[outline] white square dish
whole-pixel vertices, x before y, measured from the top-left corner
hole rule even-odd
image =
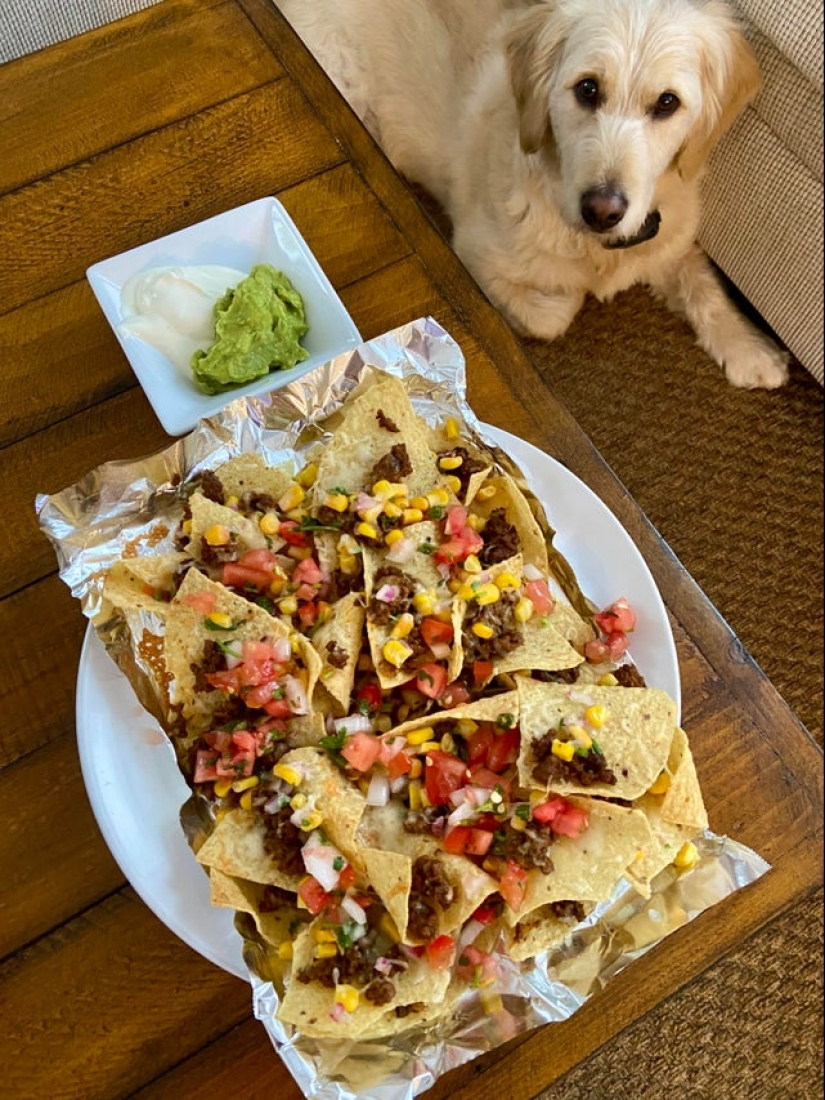
[[[211,416],[237,397],[263,394],[295,380],[323,363],[362,342],[360,333],[288,213],[276,199],[267,196],[92,265],[86,274],[93,291],[162,426],[171,435],[181,435],[191,430],[201,418]],[[302,342],[309,354],[307,359],[290,369],[273,372],[264,377],[214,396],[199,392],[192,377],[145,340],[120,330],[124,320],[121,291],[130,278],[156,268],[215,265],[247,272],[258,263],[268,263],[286,274],[304,300],[309,329]]]

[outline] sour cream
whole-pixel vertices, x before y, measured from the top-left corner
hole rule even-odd
[[[180,266],[151,269],[129,279],[121,289],[121,321],[117,331],[122,335],[134,336],[153,346],[188,376],[191,357],[196,350],[209,348],[215,339],[213,308],[219,298],[247,277],[248,272],[215,265]]]

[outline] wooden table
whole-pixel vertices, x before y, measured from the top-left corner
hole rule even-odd
[[[816,747],[527,361],[506,325],[490,308],[405,187],[267,0],[167,0],[137,16],[0,68],[0,458],[5,509],[0,535],[1,633],[13,658],[3,682],[0,794],[4,825],[0,845],[0,1016],[6,1051],[0,1095],[18,1098],[297,1096],[299,1092],[251,1015],[249,988],[181,943],[134,895],[101,839],[80,778],[74,734],[75,679],[85,621],[57,574],[54,553],[35,523],[34,495],[63,489],[105,459],[137,457],[168,443],[90,291],[83,272],[95,261],[258,197],[276,194],[293,216],[366,338],[414,318],[432,314],[459,340],[468,361],[471,402],[481,417],[525,438],[567,464],[611,507],[642,549],[669,608],[681,663],[684,715],[716,833],[730,835],[760,852],[774,867],[765,877],[681,930],[621,975],[570,1022],[534,1033],[453,1073],[434,1086],[432,1097],[530,1097],[821,882],[822,762]]]

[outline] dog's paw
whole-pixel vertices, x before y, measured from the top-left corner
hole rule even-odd
[[[783,385],[788,379],[789,354],[767,339],[748,341],[747,346],[737,350],[736,354],[729,356],[725,362],[725,373],[728,380],[734,386],[750,389],[774,389]]]

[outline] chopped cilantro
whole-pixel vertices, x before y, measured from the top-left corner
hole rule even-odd
[[[431,506],[428,510],[427,514],[428,518],[436,520],[443,518],[445,511],[444,507],[436,506]]]
[[[343,870],[346,864],[346,862],[342,856],[336,856],[333,861],[333,870],[339,872]]]
[[[208,617],[203,620],[207,630],[214,631],[226,632],[235,630],[241,625],[241,621],[232,622],[227,626],[218,625]]]
[[[300,519],[297,528],[298,531],[306,532],[322,530],[337,531],[341,530],[341,524],[325,524],[313,517],[306,515]]]
[[[434,544],[426,540],[417,547],[417,552],[428,556],[433,554],[436,548]]]
[[[341,750],[345,744],[347,736],[345,730],[342,729],[332,734],[326,735],[319,739],[320,746],[325,749],[336,763],[341,767],[346,766],[346,762],[341,754]]]
[[[513,728],[515,724],[515,717],[513,713],[509,712],[498,715],[495,721],[495,724],[498,729],[504,730],[508,730]]]

